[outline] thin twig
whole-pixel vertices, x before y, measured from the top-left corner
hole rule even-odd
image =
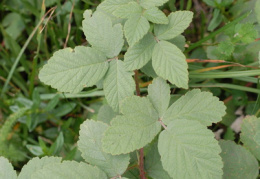
[[[76,0],[74,0],[72,6],[70,13],[69,20],[68,29],[68,33],[66,37],[66,40],[64,44],[64,48],[68,47],[67,46],[67,44],[68,42],[71,29],[71,21],[74,7],[75,1]]]

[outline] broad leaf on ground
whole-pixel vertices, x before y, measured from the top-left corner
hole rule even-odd
[[[126,98],[122,104],[122,116],[118,116],[111,121],[111,125],[105,132],[102,143],[103,143],[103,150],[108,153],[115,155],[124,153],[128,153],[141,148],[151,142],[161,129],[161,125],[158,121],[158,115],[156,111],[148,99],[135,96],[131,96],[133,97]]]
[[[158,24],[167,24],[169,21],[165,14],[159,9],[157,7],[153,7],[153,8],[148,9],[144,11],[144,17],[151,22]]]
[[[158,147],[163,167],[169,174],[172,178],[185,179],[198,178],[202,179],[217,178],[221,178],[223,173],[222,169],[223,165],[221,158],[219,154],[221,151],[217,141],[214,138],[214,134],[203,125],[196,121],[184,120],[177,120],[170,123],[167,127],[159,136],[159,140]]]
[[[105,77],[104,84],[103,84],[105,96],[110,106],[118,113],[120,105],[119,107],[121,101],[127,97],[132,96],[134,93],[135,87],[135,83],[132,76],[132,72],[128,72],[125,68],[125,65],[123,61],[119,60],[112,60],[112,62],[110,62],[110,67]]]
[[[244,119],[242,124],[241,127],[241,136],[240,134],[241,140],[246,148],[249,149],[252,154],[259,160],[260,160],[260,142],[259,144],[260,138],[260,134],[259,136],[260,130],[260,118],[258,118],[254,116],[249,116]]]
[[[218,98],[213,96],[212,93],[208,92],[202,92],[198,89],[194,89],[194,90],[188,92],[169,107],[169,108],[163,117],[163,121],[167,124],[174,120],[183,119],[195,120],[206,126],[209,126],[222,120],[222,118],[225,114],[226,107],[225,106],[223,102],[219,101],[219,99]]]
[[[147,33],[150,27],[150,25],[147,19],[141,15],[137,14],[133,15],[126,21],[126,22],[124,26],[124,33],[128,43],[130,47],[132,46],[144,37]]]
[[[168,40],[172,39],[177,36],[184,32],[185,29],[189,26],[191,22],[193,17],[193,13],[190,11],[178,11],[172,13],[168,16],[169,22],[167,25],[155,25],[154,30],[155,30],[155,34],[159,40]]]
[[[70,48],[63,49],[56,52],[54,54],[50,59],[46,65],[40,70],[39,76],[40,80],[46,84],[50,85],[54,88],[61,92],[65,92],[76,93],[80,92],[83,88],[95,85],[105,74],[108,68],[108,63],[105,55],[101,52],[89,47],[78,46],[74,50]]]
[[[169,105],[170,99],[170,87],[166,82],[166,81],[159,77],[153,80],[153,83],[148,86],[148,98],[151,102],[159,114],[159,117],[162,117],[166,111]]]
[[[123,174],[127,168],[130,160],[129,154],[123,155],[118,155],[114,156],[110,154],[104,153],[102,149],[102,145],[101,140],[103,136],[104,132],[108,127],[108,125],[104,123],[91,120],[87,120],[81,125],[80,129],[81,127],[79,134],[80,134],[78,144],[79,149],[82,153],[82,157],[90,164],[98,167],[104,171],[110,178]]]
[[[223,179],[253,179],[257,178],[258,174],[258,163],[254,156],[251,153],[241,146],[236,144],[232,141],[220,141],[219,143],[221,147],[222,151],[220,154],[224,163],[223,173],[224,171]]]
[[[39,170],[33,174],[31,178],[34,179],[48,179],[46,178],[55,179],[70,179],[74,178],[81,179],[107,179],[106,175],[103,171],[98,168],[82,162],[80,163],[73,161],[64,161],[64,162],[57,164],[52,164],[46,165],[43,169]]]
[[[16,179],[17,177],[16,171],[14,170],[12,165],[6,158],[2,157],[0,157],[0,178],[3,179]]]
[[[173,44],[169,42],[165,41],[160,41],[155,45],[152,57],[152,62],[154,69],[158,76],[162,77],[163,79],[168,80],[173,84],[180,88],[184,88],[187,89],[188,87],[188,66],[186,60],[186,58],[180,49]]]
[[[128,49],[124,57],[125,58],[124,62],[127,70],[133,70],[142,68],[145,64],[147,64],[152,57],[152,53],[156,42],[152,34],[147,34],[145,37],[133,46]]]
[[[52,164],[57,164],[61,163],[62,158],[58,157],[44,157],[42,158],[34,158],[27,163],[22,169],[20,175],[19,173],[18,179],[28,179],[32,178],[32,175],[43,168],[47,165]]]
[[[85,18],[82,23],[83,27],[83,31],[85,35],[87,40],[92,46],[100,51],[102,51],[108,58],[112,58],[118,55],[120,52],[124,43],[122,26],[119,24],[112,26],[112,22],[109,17],[102,13],[98,11],[96,11],[93,15],[93,16],[89,18]]]

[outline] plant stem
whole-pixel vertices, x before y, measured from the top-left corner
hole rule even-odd
[[[142,179],[146,179],[144,168],[144,150],[142,147],[139,151],[139,166],[138,164],[140,174],[140,178]],[[141,96],[139,84],[138,79],[138,70],[135,70],[134,73],[135,73],[134,78],[135,78],[136,90],[136,94],[137,96]]]

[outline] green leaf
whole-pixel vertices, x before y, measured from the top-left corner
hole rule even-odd
[[[118,116],[111,121],[111,126],[105,132],[102,143],[103,143],[103,150],[108,153],[115,155],[124,153],[128,153],[141,148],[150,142],[151,142],[161,129],[161,125],[158,121],[158,115],[157,113],[148,99],[135,96],[133,96],[125,99],[122,105],[122,111],[123,116]]]
[[[243,122],[241,126],[241,133],[240,138],[241,136],[241,140],[246,148],[249,149],[252,154],[259,160],[260,160],[260,142],[259,144],[260,138],[259,132],[260,130],[260,118],[258,118],[254,116],[250,116],[244,119],[243,118]]]
[[[150,27],[150,25],[146,18],[140,15],[133,15],[127,20],[124,26],[124,32],[128,43],[130,47],[132,46],[144,37],[147,33]]]
[[[132,72],[127,72],[125,68],[124,62],[120,60],[114,60],[110,63],[110,67],[107,74],[106,74],[104,82],[104,91],[106,99],[109,104],[116,112],[119,111],[119,105],[121,101],[125,98],[133,95],[134,93],[135,87],[135,83],[132,77]]]
[[[38,158],[34,158],[27,163],[22,169],[20,175],[19,173],[18,179],[28,179],[32,178],[32,175],[38,171],[42,169],[47,165],[52,164],[57,164],[61,163],[62,158],[58,157],[44,157],[40,159]]]
[[[45,179],[49,178],[62,179],[70,179],[74,178],[81,179],[107,179],[107,177],[105,173],[98,168],[92,166],[85,163],[80,163],[72,161],[64,161],[64,162],[57,164],[51,164],[47,165],[42,169],[33,174],[31,178],[34,179]]]
[[[152,58],[152,62],[154,69],[158,76],[162,77],[163,79],[168,80],[173,84],[174,84],[178,87],[183,88],[188,88],[188,66],[186,60],[186,58],[179,48],[169,42],[165,41],[160,41],[155,45]]]
[[[149,151],[145,156],[145,162],[144,167],[145,165],[145,171],[146,171],[148,176],[152,177],[154,179],[172,179],[169,175],[163,168],[161,161],[161,156],[159,155],[158,148],[158,144],[157,142],[153,144],[152,147]]]
[[[210,23],[208,27],[208,30],[211,31],[215,30],[221,23],[223,20],[223,16],[220,10],[218,9],[214,9],[212,21],[211,19]]]
[[[155,25],[154,30],[156,35],[158,39],[163,40],[168,40],[172,39],[177,36],[184,32],[184,30],[188,27],[191,22],[193,17],[193,13],[190,11],[178,11],[172,13],[168,16],[169,22],[167,25]]]
[[[222,56],[225,56],[230,57],[234,51],[235,49],[234,45],[231,41],[230,39],[226,39],[225,41],[221,41],[218,46],[217,49],[217,51],[221,53]],[[219,58],[222,59],[224,58]]]
[[[16,171],[14,170],[12,165],[11,164],[6,158],[2,157],[0,157],[0,178],[3,179],[16,179],[17,177]]]
[[[124,57],[125,59],[124,58],[125,65],[127,70],[133,70],[142,68],[142,67],[150,61],[152,57],[152,53],[156,42],[152,34],[147,34],[145,37],[133,46],[128,49]]]
[[[160,10],[156,7],[152,7],[152,8],[145,10],[143,15],[144,15],[145,18],[151,22],[158,24],[168,24],[169,22],[169,21],[165,14]]]
[[[224,171],[223,179],[256,179],[258,175],[258,167],[259,169],[258,163],[254,156],[251,153],[241,146],[236,144],[232,141],[220,141],[219,143],[221,147],[222,151],[220,155],[221,155],[224,165],[223,171]]]
[[[255,41],[255,40],[258,36],[258,32],[254,25],[250,23],[245,23],[247,24],[237,24],[235,27],[235,36],[234,40],[236,41],[240,41],[247,44]]]
[[[195,90],[190,91],[183,96],[170,106],[169,108],[163,117],[163,121],[167,124],[173,121],[180,119],[185,119],[194,120],[199,122],[203,125],[208,126],[212,124],[212,123],[216,123],[222,120],[222,118],[225,114],[226,107],[225,106],[223,102],[219,101],[219,99],[218,98],[213,96],[212,93],[208,92],[202,92],[198,89],[193,89]]]
[[[130,3],[123,5],[116,9],[114,13],[112,14],[115,15],[117,17],[121,18],[125,18],[127,19],[133,15],[141,15],[143,10],[141,6],[138,3],[134,2],[130,2]]]
[[[178,36],[170,40],[169,41],[169,42],[174,44],[175,45],[182,51],[186,50],[185,49],[186,40],[184,36],[182,35],[178,35]]]
[[[141,71],[144,73],[146,73],[144,74],[153,78],[159,77],[158,76],[154,70],[152,65],[152,61],[150,61],[145,65],[141,68]]]
[[[124,173],[128,166],[130,158],[128,154],[126,155],[118,155],[114,156],[110,154],[104,153],[102,149],[101,139],[102,139],[104,132],[108,127],[108,125],[104,123],[91,120],[87,120],[81,125],[79,135],[80,133],[79,141],[78,143],[79,149],[82,153],[82,157],[90,164],[98,167],[104,171],[110,178],[114,177],[118,175],[122,175]]]
[[[105,104],[106,105],[101,106],[101,107],[98,112],[97,116],[97,120],[100,121],[101,121],[107,124],[110,124],[110,122],[115,116],[116,118],[117,113],[113,111],[113,110],[110,106]]]
[[[182,120],[177,120],[170,123],[167,127],[159,136],[159,140],[158,147],[163,167],[169,174],[173,178],[183,179],[198,178],[203,179],[216,178],[221,178],[223,173],[222,169],[223,165],[221,158],[219,154],[221,151],[217,141],[214,138],[214,134],[203,125],[196,121],[192,121],[184,119]]]
[[[160,78],[156,78],[152,81],[154,82],[148,86],[148,98],[151,102],[159,114],[159,117],[162,117],[166,111],[169,105],[170,99],[170,87],[166,82],[166,81],[159,77]]]
[[[155,6],[161,6],[170,0],[140,0],[140,5],[145,8],[147,9]]]
[[[48,85],[50,85],[54,88],[58,89],[61,93],[62,92],[78,93],[85,87],[93,86],[95,84],[104,76],[108,68],[108,64],[104,55],[100,52],[90,47],[85,47],[79,46],[74,49],[69,48],[63,49],[56,52],[54,54],[48,62],[41,70],[39,74],[39,77],[41,81]]]
[[[258,21],[258,24],[260,24],[260,0],[256,0],[256,2],[254,3],[256,3],[254,7],[254,12],[255,10],[256,17]]]
[[[100,51],[102,51],[108,58],[112,58],[118,55],[120,52],[124,43],[122,26],[119,24],[112,26],[112,22],[109,17],[102,13],[98,11],[96,11],[91,18],[85,18],[83,21],[83,30],[87,40],[92,46]]]
[[[117,9],[121,7],[123,5],[125,5],[129,3],[129,2],[133,2],[135,0],[107,0],[103,1],[98,7],[98,10],[101,9],[107,12],[112,13]]]

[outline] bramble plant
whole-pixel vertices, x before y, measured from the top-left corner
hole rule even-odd
[[[95,85],[103,89],[108,104],[99,113],[97,120],[88,119],[81,125],[78,147],[81,152],[85,162],[65,161],[58,157],[52,157],[34,158],[25,165],[18,177],[11,165],[5,158],[0,157],[0,178],[11,178],[26,179],[33,178],[42,179],[51,178],[60,179],[73,178],[102,179],[131,178],[130,169],[138,167],[140,178],[166,179],[171,178],[181,179],[238,178],[257,178],[259,165],[256,159],[260,160],[260,120],[254,116],[246,118],[243,122],[241,140],[244,144],[244,148],[231,141],[217,141],[212,131],[206,127],[221,121],[226,109],[224,103],[210,93],[196,89],[191,90],[172,103],[171,98],[171,87],[188,89],[189,73],[185,55],[182,51],[185,43],[185,38],[181,35],[191,22],[194,14],[189,11],[176,11],[167,16],[158,8],[169,0],[105,0],[97,8],[95,12],[88,10],[84,12],[84,19],[82,23],[84,33],[90,46],[78,46],[73,49],[67,48],[55,52],[48,62],[41,70],[39,74],[40,80],[61,92],[78,93],[86,87],[91,87]],[[138,80],[138,70],[142,71],[148,75],[154,77],[152,82],[148,87],[148,96],[141,96]],[[229,153],[236,153],[236,158]]]

